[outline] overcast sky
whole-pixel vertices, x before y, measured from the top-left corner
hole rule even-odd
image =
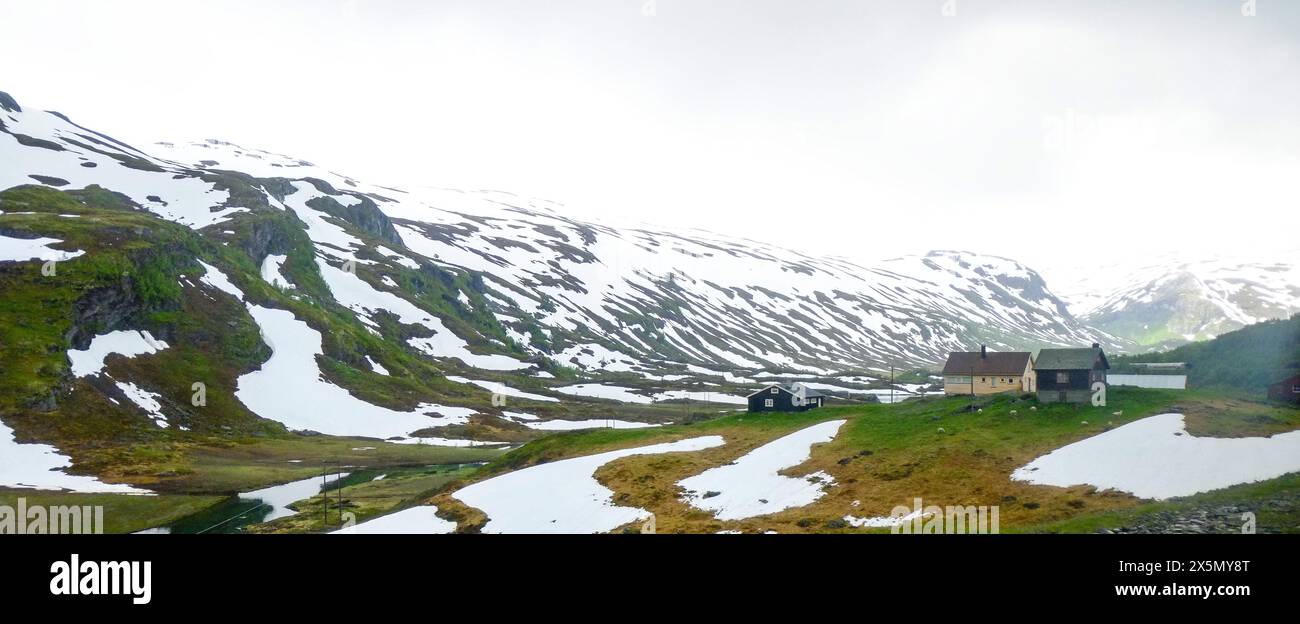
[[[1009,256],[1041,268],[1092,251],[1121,259],[1168,251],[1280,254],[1295,247],[1300,155],[1300,3],[1266,0],[1118,2],[628,0],[510,1],[375,0],[90,2],[0,0],[0,86],[25,106],[60,110],[76,121],[134,143],[218,138],[299,157],[375,183],[504,189],[565,202],[576,216],[702,228],[860,260],[952,248]]]

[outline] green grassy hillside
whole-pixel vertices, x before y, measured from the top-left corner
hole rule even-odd
[[[1268,385],[1289,375],[1300,372],[1300,314],[1285,320],[1267,321],[1224,334],[1209,341],[1185,345],[1168,351],[1112,357],[1112,366],[1121,367],[1132,362],[1188,362],[1188,381],[1191,387],[1233,389],[1260,397]]]

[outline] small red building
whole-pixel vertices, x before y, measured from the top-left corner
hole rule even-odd
[[[1292,403],[1300,405],[1300,373],[1269,386],[1268,391],[1268,395],[1270,399],[1284,402]]]

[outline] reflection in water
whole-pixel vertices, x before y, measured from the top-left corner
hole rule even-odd
[[[450,473],[469,467],[483,466],[484,462],[473,462],[383,469],[361,469],[339,475],[318,476],[236,495],[214,506],[164,526],[139,531],[135,534],[186,534],[241,533],[248,526],[291,516],[298,513],[289,508],[291,504],[318,496],[324,491],[332,491],[403,475]]]

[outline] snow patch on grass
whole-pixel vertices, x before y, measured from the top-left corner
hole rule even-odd
[[[143,389],[131,382],[116,382],[116,386],[130,401],[143,410],[161,427],[168,427],[168,422],[161,410],[160,395]]]
[[[564,431],[601,428],[626,429],[648,428],[662,426],[657,424],[611,419],[591,419],[578,421],[568,420],[557,420],[526,422],[525,426],[535,430],[558,431]]]
[[[1139,420],[1055,450],[1014,471],[1011,479],[1030,483],[1064,487],[1083,484],[1129,492],[1139,497],[1160,500],[1275,478],[1300,469],[1300,430],[1263,438],[1215,438],[1195,437],[1186,432],[1183,414],[1167,413]]]
[[[277,288],[290,289],[294,289],[297,287],[287,280],[282,273],[282,266],[287,259],[287,255],[268,255],[264,260],[261,267],[261,277],[268,283]]]
[[[67,251],[58,250],[49,248],[50,245],[62,243],[60,239],[41,237],[30,239],[16,238],[0,235],[0,262],[23,262],[31,260],[50,261],[66,261],[83,255],[85,252],[81,250]]]
[[[446,378],[451,381],[458,383],[475,385],[494,393],[509,396],[537,401],[548,402],[560,402],[556,398],[527,392],[512,388],[500,382],[474,380],[459,376],[448,375]]]
[[[42,444],[21,444],[16,441],[13,430],[0,421],[0,486],[21,489],[58,490],[86,493],[147,494],[150,493],[125,484],[108,484],[88,476],[74,476],[63,471],[72,465],[70,458],[62,454],[53,446]]]
[[[608,399],[628,403],[648,404],[652,402],[652,398],[637,394],[630,388],[600,384],[590,383],[588,384],[579,384],[555,388],[556,391],[569,395]]]
[[[589,533],[608,532],[624,524],[643,519],[651,514],[640,508],[615,506],[612,499],[613,492],[596,481],[593,475],[603,465],[624,457],[639,455],[697,451],[724,445],[724,438],[713,435],[550,462],[509,473],[468,486],[454,493],[452,497],[486,513],[489,519],[482,533]]]
[[[104,369],[107,356],[111,354],[118,354],[127,357],[133,357],[144,354],[152,354],[168,348],[167,342],[155,339],[148,331],[119,330],[95,336],[86,350],[69,350],[68,355],[73,376],[78,378],[101,373]]]
[[[779,472],[807,461],[811,457],[811,445],[832,441],[845,420],[834,420],[812,426],[770,442],[750,452],[731,464],[714,468],[678,482],[688,492],[682,499],[696,508],[714,512],[715,517],[722,520],[735,520],[773,513],[789,508],[808,505],[822,496],[824,487],[834,481],[825,472],[816,472],[801,478],[782,476]]]
[[[456,523],[440,518],[436,515],[437,507],[432,505],[409,508],[333,532],[335,534],[399,534],[408,535],[445,534],[453,532],[456,528]]]

